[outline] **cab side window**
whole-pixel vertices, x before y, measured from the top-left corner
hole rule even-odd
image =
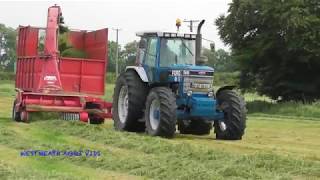
[[[136,59],[136,64],[143,64],[145,55],[146,47],[140,47],[140,46],[139,44],[138,53]],[[142,37],[139,43],[142,41],[147,42],[147,39],[146,38]]]
[[[150,37],[149,39],[148,37],[147,46],[145,58],[145,64],[150,67],[155,67],[156,55],[157,42],[157,38],[155,37]]]

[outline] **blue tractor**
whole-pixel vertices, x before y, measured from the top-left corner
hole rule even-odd
[[[226,86],[219,89],[215,92],[213,87],[213,83],[214,68],[203,65],[203,58],[200,54],[201,50],[201,27],[204,22],[204,19],[198,27],[198,34],[186,34],[163,32],[147,32],[137,33],[141,38],[138,49],[136,61],[136,65],[126,67],[126,71],[118,76],[114,91],[113,102],[113,116],[115,129],[120,131],[141,132],[145,131],[152,136],[158,136],[170,138],[174,136],[177,126],[179,133],[184,134],[207,135],[213,127],[217,139],[238,140],[242,138],[246,125],[246,110],[243,98],[233,91],[233,86]]]

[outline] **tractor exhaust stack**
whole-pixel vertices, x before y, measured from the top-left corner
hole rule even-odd
[[[196,40],[196,65],[203,65],[204,63],[201,57],[202,41],[202,37],[201,30],[203,23],[204,25],[205,20],[202,20],[199,24],[197,29]]]

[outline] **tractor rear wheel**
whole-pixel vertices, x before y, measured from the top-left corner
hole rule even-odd
[[[206,135],[210,134],[210,130],[212,129],[212,123],[207,121],[203,119],[194,119],[190,120],[182,120],[178,121],[178,127],[180,134],[185,134],[202,135]]]
[[[170,88],[164,87],[154,87],[150,92],[147,98],[146,103],[145,119],[146,123],[146,130],[148,134],[154,136],[158,136],[170,138],[174,136],[176,128],[176,99],[174,94]]]
[[[116,130],[135,132],[141,132],[145,131],[145,126],[144,122],[138,120],[143,119],[143,111],[145,106],[145,102],[148,90],[147,85],[143,83],[139,76],[138,76],[136,72],[130,70],[121,74],[117,79],[116,85],[114,90],[113,101],[113,114],[114,126]]]
[[[214,123],[216,136],[216,139],[233,140],[240,140],[244,134],[244,133],[246,126],[246,112],[245,103],[243,99],[238,94],[231,90],[224,90],[220,92],[217,95],[218,104],[220,108],[224,113],[224,121],[217,121]]]

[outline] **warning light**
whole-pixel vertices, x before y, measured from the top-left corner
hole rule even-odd
[[[176,23],[177,29],[179,32],[179,28],[181,25],[181,21],[178,17],[178,19],[176,19]]]

